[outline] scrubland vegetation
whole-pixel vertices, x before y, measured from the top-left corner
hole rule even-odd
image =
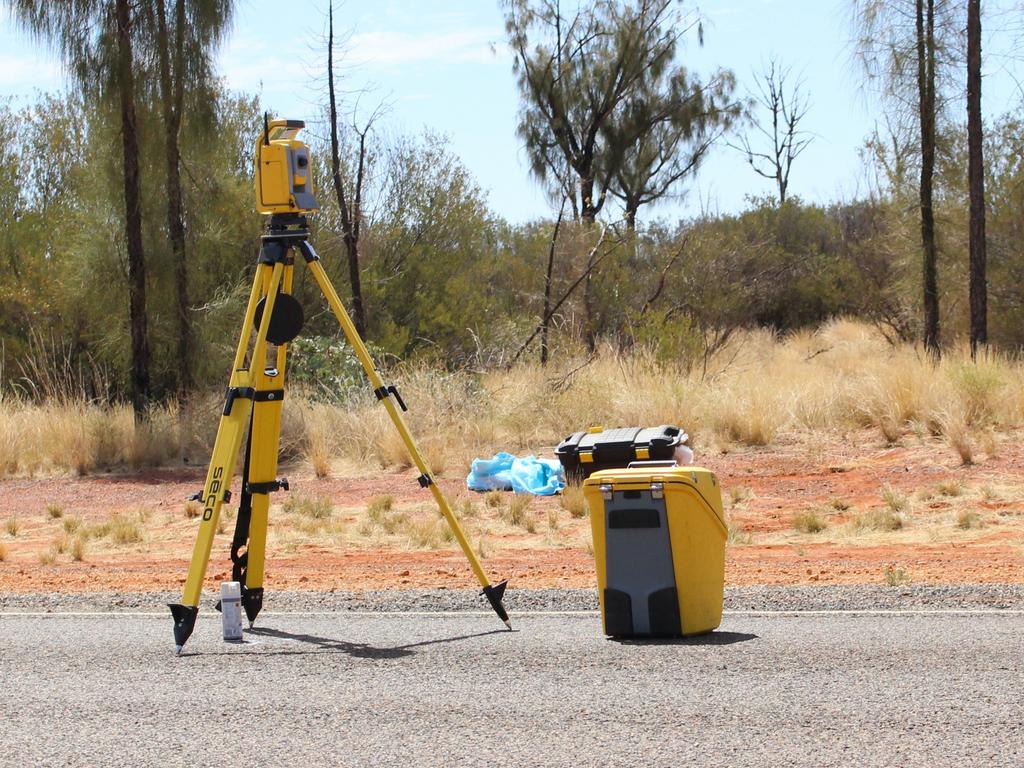
[[[966,464],[982,453],[998,451],[999,435],[1024,425],[1024,364],[1009,356],[989,351],[972,363],[966,350],[951,351],[937,363],[912,344],[892,344],[865,323],[834,321],[815,331],[795,331],[780,337],[765,330],[740,332],[700,364],[686,366],[662,359],[652,350],[636,347],[625,353],[604,345],[591,357],[569,355],[545,368],[525,361],[504,369],[447,371],[423,364],[394,366],[394,377],[411,407],[409,417],[437,471],[464,472],[470,458],[503,450],[529,454],[548,450],[569,432],[589,426],[674,423],[686,428],[699,452],[771,444],[781,432],[876,428],[880,441],[894,443],[908,436],[939,436]],[[217,399],[212,395],[180,404],[174,401],[152,408],[145,420],[136,424],[130,407],[75,400],[37,402],[9,395],[0,402],[0,472],[7,476],[58,472],[84,474],[107,469],[205,463],[216,427]],[[283,459],[308,463],[320,475],[329,474],[331,460],[342,459],[368,466],[402,468],[410,466],[403,445],[367,388],[350,387],[343,397],[326,397],[317,389],[298,390],[286,403],[282,439]]]
[[[445,136],[399,132],[377,111],[337,102],[331,63],[329,94],[306,118],[319,208],[312,220],[312,240],[387,380],[401,388],[421,450],[437,475],[460,478],[476,455],[546,453],[567,433],[593,426],[677,424],[687,429],[698,457],[740,451],[753,458],[798,443],[805,459],[854,435],[882,450],[912,446],[942,453],[948,477],[911,488],[890,475],[853,494],[771,506],[739,482],[724,489],[730,547],[780,543],[800,548],[835,541],[916,543],[974,537],[1018,514],[998,476],[973,480],[1024,425],[1024,248],[1023,107],[983,117],[975,100],[961,111],[962,78],[980,82],[980,19],[939,2],[937,36],[923,35],[923,4],[852,2],[856,65],[885,116],[862,142],[856,197],[805,201],[789,185],[803,170],[797,158],[813,137],[798,124],[815,100],[783,60],[744,84],[726,61],[704,73],[687,69],[691,33],[703,38],[703,22],[667,1],[586,3],[577,7],[507,0],[501,6],[520,96],[517,132],[551,213],[517,223],[495,208]],[[113,25],[100,6],[13,8],[24,30],[59,51],[75,87],[0,108],[0,247],[0,479],[206,466],[265,222],[253,209],[252,146],[273,106],[216,78],[214,53],[229,31],[230,12],[154,25],[154,14],[120,3],[134,23]],[[342,469],[363,475],[410,468],[409,458],[301,263],[291,289],[305,309],[306,325],[291,347],[281,441],[281,463],[327,483]],[[176,542],[203,511],[195,501],[158,513],[148,508],[87,510],[54,502],[4,515],[0,561],[31,557],[48,566]],[[269,548],[287,552],[322,543],[417,550],[451,548],[453,535],[432,507],[383,493],[341,509],[329,495],[294,493],[275,501]],[[499,493],[455,498],[456,510],[481,558],[505,545],[590,548],[583,492],[569,486],[557,501]],[[704,156],[738,149],[777,189],[732,212],[659,219],[659,204],[691,192]],[[913,579],[911,570],[894,563],[873,573],[894,587]],[[187,55],[195,60],[157,78],[154,61]],[[938,46],[940,74],[917,69],[910,52],[934,57]],[[215,533],[226,536],[235,512],[226,505]]]

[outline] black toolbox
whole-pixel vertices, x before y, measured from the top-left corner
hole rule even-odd
[[[599,428],[590,431],[573,433],[562,441],[555,450],[569,480],[581,481],[597,470],[625,468],[633,461],[654,460],[669,460],[675,458],[676,447],[684,444],[688,437],[680,428],[672,425],[663,425],[651,428],[633,427],[604,430]]]

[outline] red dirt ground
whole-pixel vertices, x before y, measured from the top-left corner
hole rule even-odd
[[[966,467],[945,443],[907,436],[899,446],[885,447],[876,432],[864,431],[840,435],[782,435],[773,446],[699,457],[699,462],[719,474],[732,522],[747,533],[727,548],[727,585],[883,583],[894,576],[920,583],[1024,583],[1024,452],[1016,435],[1003,436],[995,455]],[[183,515],[183,500],[200,488],[203,473],[192,468],[77,478],[9,479],[0,482],[0,520],[19,519],[16,536],[0,526],[0,543],[7,553],[0,565],[0,590],[7,592],[176,590],[183,583],[197,523]],[[394,588],[462,588],[476,585],[459,549],[405,551],[364,541],[345,547],[314,543],[269,551],[266,578],[267,588],[342,590]],[[520,587],[592,587],[595,583],[593,560],[586,545],[588,521],[571,518],[555,498],[533,500],[529,509],[541,523],[535,535],[488,524],[498,516],[487,509],[469,525],[487,538],[491,552],[483,562],[489,573]],[[294,493],[327,497],[353,522],[360,520],[371,497],[390,493],[398,505],[430,502],[429,494],[417,488],[412,471],[398,473],[363,471],[320,481],[302,466],[290,471]],[[45,565],[39,557],[61,533],[61,522],[45,510],[52,503],[92,524],[119,512],[149,511],[143,544],[90,548],[83,562],[73,562],[66,553]],[[884,507],[882,488],[910,498],[907,528],[891,532],[853,532],[848,523],[866,510]],[[814,507],[830,524],[822,534],[804,534],[793,530],[793,514]],[[215,581],[227,577],[229,531],[217,537],[208,574]],[[458,476],[441,480],[450,496],[471,496]],[[978,518],[968,530],[957,526],[958,514],[974,512]],[[544,523],[552,509],[559,523],[556,531]]]

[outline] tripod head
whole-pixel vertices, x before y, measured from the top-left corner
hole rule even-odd
[[[309,147],[296,138],[299,131],[304,128],[304,121],[280,119],[271,120],[265,112],[264,119],[264,129],[256,143],[255,152],[255,185],[257,210],[263,214],[301,214],[317,210],[319,206],[313,194]]]

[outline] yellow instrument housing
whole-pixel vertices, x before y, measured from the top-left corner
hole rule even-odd
[[[304,121],[276,119],[266,122],[264,131],[257,141],[254,154],[255,168],[256,208],[262,214],[301,214],[316,210],[320,208],[313,194],[311,160],[308,146],[297,138],[298,133],[304,126]]]
[[[711,631],[720,625],[723,610],[725,549],[727,532],[718,480],[712,472],[701,467],[638,467],[597,471],[585,480],[583,487],[586,503],[590,512],[600,605],[606,634],[619,635],[612,626],[615,606],[609,604],[609,585],[622,590],[621,581],[632,581],[639,593],[654,589],[654,585],[644,583],[645,571],[661,546],[664,561],[673,572],[679,635],[687,636]],[[642,535],[651,534],[658,540],[645,539],[649,547],[642,558],[623,560],[624,549],[614,549],[609,556],[610,537],[633,533],[631,525],[617,525],[612,522],[610,508],[629,515],[639,512],[659,511],[657,526],[640,525]]]

